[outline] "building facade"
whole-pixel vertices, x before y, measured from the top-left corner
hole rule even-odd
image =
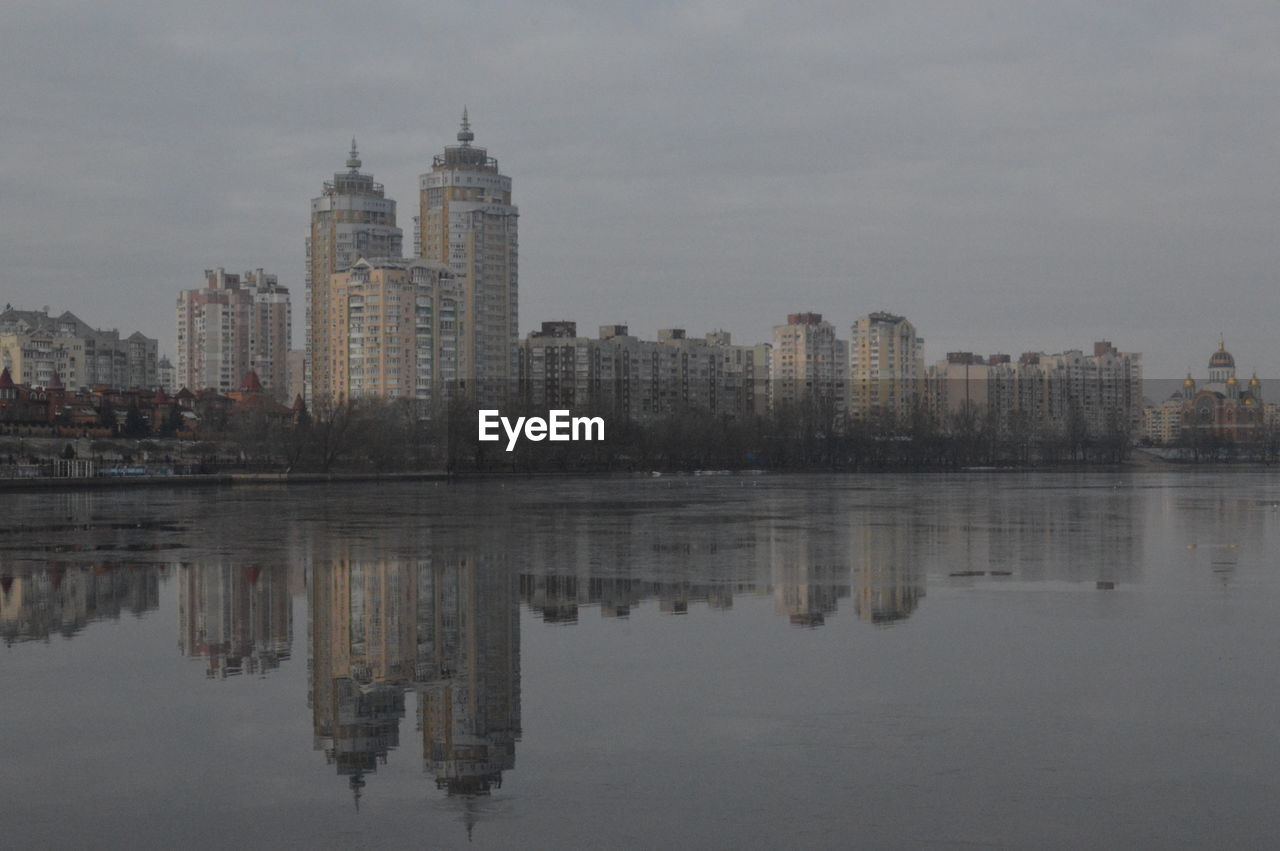
[[[458,356],[458,311],[462,296],[451,271],[443,265],[422,259],[377,258],[357,260],[349,269],[331,275],[330,300],[325,311],[334,319],[330,360],[324,367],[330,377],[332,398],[339,401],[361,398],[412,399],[428,405],[445,399],[444,393],[456,379]]]
[[[175,380],[179,386],[195,390],[214,389],[223,394],[236,389],[247,372],[254,371],[270,394],[280,402],[288,399],[288,357],[292,324],[289,291],[278,284],[278,278],[259,269],[236,275],[219,268],[205,271],[204,287],[181,292],[177,302],[177,359]]]
[[[158,386],[158,341],[136,332],[122,339],[117,330],[106,331],[94,329],[70,311],[52,317],[46,307],[37,312],[8,308],[0,314],[0,366],[8,368],[13,382],[47,388],[57,374],[63,386],[75,389],[83,387],[102,386],[123,389],[153,389]]]
[[[923,355],[923,339],[917,336],[915,327],[903,317],[883,312],[875,312],[861,318],[852,325],[849,343],[849,383],[848,387],[849,413],[854,418],[893,423],[903,422],[910,416],[913,407],[921,398],[925,373]]]
[[[1180,394],[1180,415],[1178,439],[1195,442],[1211,439],[1229,442],[1241,442],[1253,439],[1266,424],[1266,408],[1262,395],[1261,383],[1256,374],[1246,383],[1241,383],[1237,377],[1234,357],[1225,347],[1225,340],[1220,338],[1219,346],[1211,356],[1208,367],[1208,381],[1197,383],[1189,373]]]
[[[335,173],[333,180],[324,182],[321,196],[311,200],[311,223],[306,245],[306,391],[306,401],[332,397],[335,391],[329,369],[334,357],[332,337],[340,331],[341,317],[330,316],[330,275],[349,267],[360,257],[399,258],[402,254],[403,233],[396,225],[396,202],[385,196],[384,186],[374,181],[373,175],[361,173],[362,163],[353,138],[346,172]]]
[[[834,327],[817,313],[789,314],[787,324],[774,326],[769,373],[771,407],[776,408],[806,403],[819,405],[840,418],[847,409],[848,342],[837,339]]]
[[[626,325],[602,325],[597,339],[578,335],[574,321],[543,322],[541,331],[530,333],[519,345],[520,400],[536,408],[564,408],[581,412],[598,412],[641,421],[689,410],[727,416],[741,416],[763,413],[767,380],[767,347],[734,345],[728,332],[717,331],[700,338],[689,338],[684,329],[660,329],[657,341],[645,341],[631,335]]]
[[[1012,431],[1038,429],[1047,433],[1073,433],[1092,438],[1121,435],[1137,436],[1142,428],[1142,354],[1118,351],[1109,341],[1095,342],[1092,356],[1077,349],[1055,354],[1026,352],[1015,362],[1003,353],[985,358],[967,352],[953,353],[927,371],[927,405],[941,425],[981,421],[1006,434]]]
[[[497,403],[511,394],[518,371],[518,208],[512,204],[512,179],[500,173],[497,160],[488,156],[487,149],[471,145],[474,139],[465,109],[457,143],[433,159],[432,170],[419,177],[420,207],[415,236],[416,253],[423,258],[447,265],[456,278],[463,294],[458,327],[458,385],[482,403]]]

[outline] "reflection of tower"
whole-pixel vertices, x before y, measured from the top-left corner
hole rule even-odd
[[[322,749],[340,775],[351,777],[351,786],[358,799],[365,772],[372,772],[398,744],[399,721],[405,714],[404,686],[414,677],[416,644],[414,609],[417,586],[413,569],[398,560],[365,563],[338,560],[316,566],[311,584],[311,701],[316,749]]]
[[[292,636],[292,612],[285,566],[183,564],[179,572],[179,644],[182,655],[207,659],[206,677],[223,678],[244,672],[265,674],[290,657]]]
[[[452,795],[485,794],[501,783],[501,773],[514,767],[515,743],[520,738],[519,619],[516,577],[501,564],[489,564],[474,555],[437,561],[422,569],[419,579],[419,668],[423,678],[418,694],[419,723],[423,738],[423,756],[428,769],[436,778],[437,786]]]
[[[826,615],[836,613],[839,598],[848,597],[850,592],[847,569],[820,546],[818,537],[805,529],[779,529],[774,530],[770,540],[772,583],[774,587],[776,609],[782,613],[787,613],[792,624],[800,626],[821,626],[825,621]]]
[[[856,586],[855,610],[860,619],[879,625],[889,625],[907,618],[915,611],[924,592],[915,563],[916,557],[911,548],[915,531],[907,524],[865,524],[854,529],[851,551],[856,559],[854,571]]]

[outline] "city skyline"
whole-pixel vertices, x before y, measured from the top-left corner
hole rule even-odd
[[[195,269],[271,268],[294,294],[304,292],[300,239],[316,181],[339,161],[352,134],[392,198],[412,205],[417,178],[452,134],[461,106],[520,183],[523,335],[544,319],[627,324],[642,334],[662,327],[727,328],[741,341],[764,341],[780,314],[815,310],[843,322],[880,309],[908,316],[930,343],[929,359],[949,350],[1063,349],[1079,338],[1112,338],[1146,354],[1150,375],[1173,378],[1200,367],[1200,347],[1178,347],[1175,341],[1225,332],[1238,356],[1266,375],[1280,373],[1280,349],[1270,344],[1265,316],[1276,306],[1268,204],[1278,188],[1266,155],[1279,115],[1266,104],[1280,73],[1267,58],[1277,23],[1262,11],[1178,6],[1156,14],[1098,3],[1056,11],[1000,7],[805,8],[777,16],[748,7],[678,6],[644,19],[622,12],[497,4],[487,70],[463,87],[437,87],[409,110],[393,95],[459,66],[471,49],[468,41],[439,38],[428,52],[416,48],[424,36],[464,29],[468,11],[382,8],[379,46],[325,88],[305,82],[348,37],[346,16],[334,9],[307,18],[273,10],[246,32],[235,6],[182,14],[161,7],[67,15],[20,4],[2,40],[8,86],[0,104],[18,122],[0,178],[6,190],[0,236],[11,260],[4,298],[27,309],[49,304],[160,336],[162,352],[174,351],[166,305]]]

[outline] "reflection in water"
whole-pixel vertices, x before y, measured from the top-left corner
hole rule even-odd
[[[340,775],[347,776],[357,801],[371,774],[400,743],[400,723],[406,713],[406,695],[411,692],[416,699],[423,758],[438,787],[451,794],[480,795],[501,784],[501,773],[514,767],[515,743],[520,736],[518,611],[513,576],[504,566],[473,555],[436,554],[426,558],[361,561],[349,558],[316,563],[311,579],[311,698],[315,743]]]
[[[279,667],[280,663],[290,658],[292,639],[292,610],[285,566],[182,564],[178,571],[179,645],[182,656],[207,660],[206,677],[224,678],[242,673],[264,674]]]
[[[691,604],[703,604],[713,609],[732,609],[734,596],[773,596],[775,610],[797,626],[818,627],[837,612],[841,601],[853,597],[858,618],[877,625],[890,625],[909,618],[925,594],[921,558],[922,540],[909,522],[883,523],[870,516],[852,518],[846,528],[819,523],[804,525],[773,519],[769,510],[761,521],[740,526],[673,524],[662,514],[633,514],[609,524],[584,523],[534,536],[528,567],[520,577],[520,597],[526,606],[548,624],[576,624],[581,606],[597,606],[604,617],[626,617],[645,601],[656,600],[661,613],[686,614]],[[567,558],[558,554],[555,542],[562,541]],[[651,578],[656,574],[671,574],[671,578]]]
[[[106,619],[117,620],[126,612],[138,617],[159,607],[159,584],[165,573],[165,565],[120,563],[87,565],[67,565],[52,563],[47,568],[16,576],[0,573],[0,634],[7,645],[34,640],[48,640],[55,632],[68,639],[78,634],[90,623]]]
[[[420,567],[419,619],[421,663],[426,663],[418,690],[419,725],[423,739],[423,757],[438,786],[451,794],[484,794],[501,785],[502,772],[514,768],[515,743],[520,737],[520,678],[519,615],[513,575],[502,561],[492,564],[477,556],[467,556]]]

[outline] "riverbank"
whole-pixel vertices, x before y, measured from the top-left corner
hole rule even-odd
[[[154,487],[166,488],[250,486],[419,481],[446,481],[450,476],[441,470],[411,473],[300,473],[296,474],[270,473],[247,473],[159,476],[126,476],[19,478],[0,480],[0,491],[21,490],[67,490]]]

